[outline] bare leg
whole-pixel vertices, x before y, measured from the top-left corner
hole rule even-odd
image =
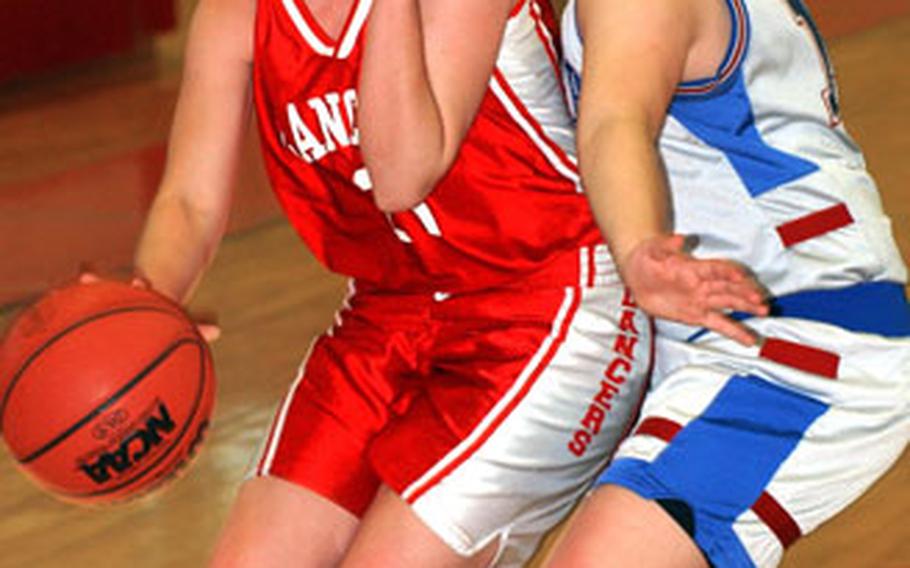
[[[243,484],[215,550],[211,566],[215,568],[268,567],[272,568],[291,567],[317,568],[337,566],[357,529],[358,519],[346,510],[315,493],[277,478],[259,477],[247,481]]]
[[[408,504],[392,491],[383,487],[364,518],[342,567],[346,568],[385,567],[473,568],[487,566],[494,559],[499,543],[495,541],[470,558],[459,555],[448,546],[418,518]]]
[[[546,565],[553,568],[595,568],[615,566],[633,566],[637,568],[707,568],[708,564],[695,543],[675,521],[657,504],[619,486],[605,485],[596,490],[582,505],[571,521],[567,531],[556,545]]]

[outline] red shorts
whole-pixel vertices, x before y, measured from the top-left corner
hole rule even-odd
[[[299,376],[277,414],[255,474],[277,476],[315,491],[360,516],[383,483],[410,502],[421,519],[458,552],[469,555],[497,536],[510,535],[522,543],[512,553],[521,562],[531,554],[541,534],[558,522],[581,496],[625,432],[643,394],[652,351],[650,323],[617,283],[606,286],[528,291],[502,290],[451,296],[356,292],[350,296],[334,327],[316,340]]]

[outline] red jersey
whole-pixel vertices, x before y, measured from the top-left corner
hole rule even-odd
[[[308,11],[305,0],[260,0],[256,22],[254,70],[255,100],[266,167],[274,190],[292,224],[319,260],[334,271],[389,290],[456,292],[525,282],[559,286],[591,283],[608,262],[602,245],[595,256],[594,245],[603,242],[578,183],[572,122],[563,102],[549,3],[543,8],[534,0],[519,0],[508,21],[496,66],[472,127],[468,131],[454,165],[422,204],[410,211],[388,215],[380,211],[373,202],[370,179],[361,156],[356,118],[357,85],[371,0],[354,0],[346,25],[336,41],[331,40]],[[407,132],[401,132],[401,144],[408,144]]]

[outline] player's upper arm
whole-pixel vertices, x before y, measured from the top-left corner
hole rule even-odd
[[[437,101],[444,126],[444,163],[452,163],[469,128],[473,122],[488,85],[500,48],[504,29],[515,0],[419,0],[425,41],[425,55],[430,83]]]
[[[582,92],[579,111],[579,145],[607,120],[640,120],[651,136],[656,136],[663,123],[668,104],[684,74],[688,55],[696,37],[696,14],[691,0],[580,0],[578,7],[579,24],[585,44]]]
[[[185,56],[183,76],[169,144],[167,165],[160,192],[177,194],[196,208],[225,214],[230,202],[230,190],[250,111],[250,83],[255,0],[201,0],[193,17]]]
[[[374,197],[378,206],[385,211],[400,211],[414,207],[432,191],[454,162],[486,92],[497,57],[513,0],[386,0],[373,5],[359,85],[361,147],[374,184]]]

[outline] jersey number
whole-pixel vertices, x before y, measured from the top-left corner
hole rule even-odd
[[[825,43],[811,15],[802,0],[786,0],[797,18],[797,24],[806,29],[812,36],[827,77],[827,86],[822,93],[822,97],[827,108],[832,126],[840,123],[840,105],[834,69]]]

